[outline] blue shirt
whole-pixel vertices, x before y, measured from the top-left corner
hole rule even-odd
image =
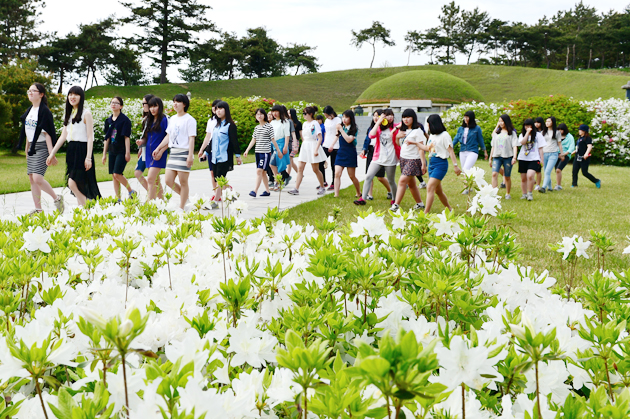
[[[226,162],[228,158],[229,132],[230,123],[223,122],[220,126],[219,123],[215,128],[212,135],[212,163],[214,164],[224,162]]]
[[[479,154],[479,149],[485,151],[486,149],[481,129],[477,124],[476,126],[468,131],[467,139],[465,145],[463,138],[465,127],[459,127],[456,135],[453,141],[453,148],[459,141],[460,145],[460,152],[473,152]]]

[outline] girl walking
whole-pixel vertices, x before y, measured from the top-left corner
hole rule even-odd
[[[42,191],[53,197],[55,208],[62,214],[64,210],[63,196],[56,194],[44,177],[48,166],[47,159],[51,153],[57,138],[52,114],[48,107],[45,87],[39,83],[34,83],[28,89],[27,94],[31,105],[20,118],[22,125],[19,140],[19,148],[26,138],[25,150],[29,180],[35,208],[30,214],[36,214],[42,212],[41,201]],[[56,166],[57,160],[53,157],[51,164]]]
[[[590,162],[592,147],[592,139],[589,134],[589,126],[584,124],[579,126],[579,136],[576,148],[573,153],[576,155],[573,164],[573,178],[572,187],[578,187],[578,174],[580,170],[585,177],[595,184],[597,188],[601,188],[601,180],[595,178],[588,170]]]
[[[358,129],[355,120],[355,116],[353,110],[346,110],[342,115],[342,119],[343,125],[339,124],[336,128],[339,135],[338,140],[340,144],[336,159],[335,167],[334,196],[338,198],[341,182],[341,177],[345,167],[349,177],[355,188],[357,199],[361,196],[360,184],[356,176],[356,169],[358,165],[356,147],[357,143],[356,138],[358,133]]]
[[[212,187],[213,192],[217,187],[213,172],[212,155],[212,149],[211,144],[212,134],[217,124],[216,111],[216,105],[222,100],[217,99],[213,101],[211,106],[212,114],[210,118],[207,123],[206,130],[206,135],[203,142],[198,154],[199,161],[207,160],[211,177]],[[209,209],[208,207],[203,209]]]
[[[319,109],[315,106],[308,106],[303,111],[303,115],[306,121],[302,127],[303,140],[298,158],[298,173],[295,188],[287,193],[294,195],[299,195],[299,190],[303,177],[306,165],[310,164],[319,182],[318,195],[324,195],[326,191],[324,186],[323,175],[320,171],[320,163],[326,160],[326,155],[321,145],[322,139],[320,124],[314,119],[315,114]]]
[[[361,157],[366,157],[366,175],[373,158],[374,150],[374,146],[376,142],[376,138],[370,138],[369,134],[383,111],[381,108],[374,111],[372,121],[367,131],[363,145],[363,149],[361,153]],[[392,200],[391,188],[389,184],[385,179],[385,171],[383,167],[376,175],[377,180],[387,189],[387,199]],[[373,182],[368,193],[367,200],[373,200],[373,190],[374,184]]]
[[[142,131],[140,137],[136,142],[138,149],[138,161],[134,171],[134,175],[137,180],[144,188],[148,193],[148,183],[144,176],[144,172],[146,169],[146,163],[147,159],[146,154],[146,140],[147,126],[146,124],[149,113],[149,108],[148,101],[155,96],[151,94],[148,94],[143,97],[142,104],[143,109],[142,126]]]
[[[401,171],[396,198],[390,210],[394,212],[398,211],[408,185],[408,187],[416,203],[413,208],[415,210],[424,209],[424,204],[421,199],[420,193],[416,180],[416,176],[420,176],[426,172],[426,163],[424,151],[419,146],[425,144],[425,133],[418,121],[416,112],[412,109],[406,109],[402,115],[402,123],[399,131],[397,135],[397,141],[401,142],[400,161]]]
[[[156,159],[157,153],[160,146],[167,136],[168,118],[164,114],[164,108],[161,98],[155,96],[148,101],[149,113],[146,124],[146,151],[148,174],[147,180],[148,186],[148,199],[152,200],[156,198],[164,199],[163,190],[160,178],[160,174],[161,170],[166,168],[168,152],[159,152],[160,157]]]
[[[562,153],[560,153],[559,158],[555,165],[556,173],[556,180],[557,184],[554,190],[558,191],[563,189],[561,185],[562,181],[562,171],[570,161],[573,155],[575,148],[575,140],[565,123],[558,124],[558,130],[561,134],[562,142]]]
[[[119,202],[121,202],[120,187],[121,183],[127,190],[130,198],[137,194],[131,187],[124,174],[127,162],[130,162],[130,150],[131,120],[121,111],[124,105],[121,97],[114,97],[111,101],[110,105],[113,113],[106,119],[104,127],[105,136],[102,163],[105,165],[109,156],[109,174],[112,175],[115,195]]]
[[[277,147],[271,159],[270,165],[276,179],[276,186],[274,190],[279,190],[278,183],[278,176],[282,176],[285,186],[288,182],[290,177],[286,170],[290,163],[289,148],[289,144],[291,140],[290,124],[288,118],[282,106],[280,105],[274,105],[271,110],[274,119],[271,122]]]
[[[448,170],[448,159],[450,158],[453,163],[455,172],[458,177],[462,171],[458,166],[457,161],[453,148],[453,144],[451,138],[443,124],[441,117],[437,114],[433,114],[428,117],[427,121],[428,129],[430,134],[427,145],[418,145],[419,148],[430,153],[430,157],[428,169],[429,179],[427,186],[427,193],[425,214],[430,212],[436,193],[444,206],[452,211],[452,209],[444,192],[441,183]]]
[[[541,185],[542,175],[542,163],[544,162],[543,157],[541,154],[541,166],[537,168],[535,186],[534,190],[539,190]],[[541,117],[536,117],[534,120],[534,127],[536,131],[542,133],[545,124],[545,120]]]
[[[337,115],[332,106],[329,105],[324,108],[323,112],[326,119],[324,120],[325,131],[323,143],[323,147],[327,157],[330,158],[330,164],[332,175],[332,180],[328,190],[334,190],[335,167],[338,150],[340,146],[337,135],[336,134],[338,125],[341,124],[341,120]],[[319,169],[324,173],[323,162]]]
[[[546,145],[545,139],[541,132],[537,131],[535,127],[535,122],[531,118],[524,121],[521,133],[519,137],[519,141],[521,148],[518,155],[519,171],[521,175],[521,184],[522,194],[521,199],[525,199],[529,201],[533,201],[533,193],[536,173],[540,173],[541,159],[543,147]]]
[[[171,117],[166,131],[168,135],[163,140],[158,149],[153,152],[154,159],[160,160],[165,150],[170,148],[170,154],[167,161],[166,168],[165,182],[172,190],[180,196],[180,209],[183,211],[188,200],[189,194],[189,187],[188,180],[194,157],[194,143],[197,132],[197,123],[195,119],[187,113],[190,103],[189,99],[186,95],[178,94],[173,99],[173,109],[178,113]],[[177,177],[180,183],[175,182]]]
[[[541,132],[545,138],[546,145],[543,149],[544,179],[542,186],[538,191],[541,193],[545,193],[547,191],[553,191],[552,187],[551,174],[558,160],[559,154],[563,152],[562,145],[562,139],[560,131],[557,128],[556,118],[552,116],[546,119],[544,128]]]
[[[290,160],[290,164],[287,171],[290,175],[292,167],[297,173],[298,168],[294,161],[294,157],[299,151],[300,146],[300,142],[302,135],[302,124],[297,117],[297,113],[295,109],[290,109],[289,112],[291,128],[291,132],[292,140],[291,145]]]
[[[460,142],[460,161],[462,166],[461,170],[466,172],[474,166],[478,158],[479,150],[484,151],[484,157],[487,161],[488,156],[483,137],[481,128],[476,123],[475,114],[473,110],[465,112],[463,119],[462,126],[458,128],[457,133],[453,141],[453,147]],[[461,194],[468,194],[470,191],[466,189]]]
[[[78,86],[72,86],[68,93],[65,107],[64,126],[60,137],[55,146],[46,160],[48,166],[52,165],[55,160],[55,155],[67,139],[68,143],[66,154],[66,177],[69,187],[77,199],[79,205],[83,207],[88,199],[96,199],[102,197],[97,184],[93,159],[94,128],[92,115],[89,109],[84,109],[85,97],[83,89]]]
[[[257,172],[257,176],[254,190],[249,193],[249,195],[256,198],[261,181],[266,191],[260,194],[264,197],[270,196],[270,191],[268,183],[267,169],[271,158],[271,144],[273,143],[277,150],[279,148],[274,137],[274,131],[271,125],[268,121],[267,116],[264,109],[260,108],[255,111],[255,117],[258,123],[253,132],[252,139],[243,156],[246,157],[253,146],[255,145],[255,152]]]
[[[505,199],[511,199],[511,174],[512,168],[516,161],[518,140],[517,135],[510,117],[506,113],[500,116],[495,129],[492,134],[491,150],[489,159],[492,170],[492,185],[495,189],[498,185],[498,177],[501,171],[503,171],[503,177],[507,187],[506,192]]]

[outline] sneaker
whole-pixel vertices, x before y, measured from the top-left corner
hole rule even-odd
[[[122,203],[122,199],[120,198],[118,198],[116,202],[117,203]]]
[[[528,195],[529,194],[522,194],[521,198],[520,199],[522,200],[527,199]]]
[[[597,180],[597,182],[595,184],[598,189],[601,188],[601,180]]]
[[[43,210],[41,209],[35,209],[28,213],[29,216],[36,215],[43,212]]]
[[[285,186],[289,186],[288,185],[292,179],[292,176],[290,176],[286,179],[285,184]]]
[[[289,194],[294,195],[299,195],[299,190],[298,190],[294,188],[293,190],[288,191]],[[319,195],[319,190],[318,193]]]
[[[399,205],[394,203],[390,208],[390,211],[395,212],[397,212],[400,208],[400,206]]]
[[[366,205],[366,201],[362,198],[360,198],[354,201],[352,202],[356,205]]]
[[[334,190],[334,184],[331,184],[327,189],[327,190],[332,191]]]
[[[266,191],[262,192],[260,196],[263,197],[267,197],[271,195],[271,193]]]
[[[322,188],[320,188],[317,193],[317,195],[325,195],[326,191],[326,189]]]
[[[419,188],[422,189],[426,189],[427,185],[426,186],[426,181],[425,183],[424,181],[420,183]]]
[[[500,186],[500,188],[506,188],[506,184],[505,183],[501,183]]]
[[[316,190],[318,190],[322,187],[320,186],[318,186],[317,185]]]
[[[416,203],[412,208],[414,210],[424,209],[425,207],[424,203],[422,202],[418,202],[420,203]]]
[[[540,188],[540,186],[539,185],[535,185],[534,190],[535,191],[539,190]]]
[[[572,185],[571,188],[577,188],[577,185]]]
[[[533,193],[528,193],[527,195],[527,199],[528,201],[532,201],[533,199]]]
[[[326,182],[324,182],[324,187],[328,187],[328,183]]]
[[[538,191],[540,193],[546,193],[546,188],[542,187],[543,188],[539,188]]]
[[[257,196],[256,192],[252,191],[248,194],[250,195],[248,196],[255,197]]]
[[[510,194],[506,194],[504,198],[505,200],[509,200],[511,199],[511,195]]]
[[[367,200],[372,201],[374,199],[373,196],[369,195],[367,196]]]
[[[558,185],[554,188],[555,191],[559,191],[563,189],[562,186]]]
[[[137,197],[137,192],[134,190],[130,190],[128,194],[129,198],[132,198]]]
[[[276,191],[276,192],[280,190],[280,189],[278,184],[274,184],[271,188],[272,191]]]
[[[391,192],[388,192],[387,194],[387,198],[388,200],[392,200],[393,198],[393,196]]]
[[[274,182],[273,181],[269,181],[268,184],[269,188],[270,187],[274,186]]]
[[[55,200],[54,201],[55,208],[60,212],[58,213],[63,213],[65,208],[65,204],[62,195],[58,195],[58,198]]]
[[[468,195],[470,192],[470,190],[468,189],[464,189],[461,194],[464,195]]]
[[[210,209],[213,210],[218,209],[219,207],[218,203],[216,201],[212,201],[210,204]]]

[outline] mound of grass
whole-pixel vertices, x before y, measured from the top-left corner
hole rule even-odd
[[[458,77],[440,71],[422,70],[415,70],[398,73],[378,81],[366,89],[357,99],[355,103],[377,103],[386,102],[390,100],[421,99],[431,100],[437,103],[451,103],[455,104],[463,102],[483,101],[483,96],[469,83]]]
[[[212,99],[223,97],[249,96],[256,95],[277,99],[284,102],[302,100],[309,101],[323,105],[331,105],[339,112],[350,107],[366,88],[380,80],[398,73],[415,70],[444,72],[460,78],[471,84],[489,102],[524,99],[535,96],[558,95],[572,96],[581,100],[593,100],[598,98],[625,97],[625,92],[621,88],[628,80],[628,75],[597,74],[593,72],[565,71],[518,67],[510,67],[483,65],[449,65],[439,66],[424,66],[396,67],[372,69],[359,69],[259,79],[246,79],[144,86],[98,86],[88,90],[87,97],[112,97],[118,95],[125,97],[141,97],[145,94],[150,93],[169,99],[178,93],[191,92],[193,97]]]

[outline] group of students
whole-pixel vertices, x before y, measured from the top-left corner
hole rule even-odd
[[[256,198],[261,183],[266,190],[259,195],[265,197],[289,184],[292,169],[297,172],[295,186],[287,193],[298,196],[306,167],[309,163],[319,183],[317,194],[322,195],[331,189],[338,198],[344,169],[356,191],[355,205],[364,205],[373,198],[373,182],[375,177],[385,186],[392,211],[397,211],[408,188],[416,202],[414,209],[430,210],[436,194],[445,207],[452,209],[441,185],[451,160],[457,175],[473,167],[481,150],[490,161],[493,187],[497,187],[499,174],[504,177],[501,186],[507,188],[505,199],[511,199],[511,168],[518,159],[521,176],[522,199],[533,200],[532,191],[561,190],[562,171],[573,157],[573,187],[577,186],[578,171],[599,187],[602,183],[588,172],[592,147],[588,125],[580,125],[577,145],[565,124],[557,125],[555,117],[527,119],[518,135],[508,114],[501,115],[492,134],[492,145],[489,157],[473,111],[467,111],[456,136],[452,140],[438,114],[429,115],[423,127],[413,109],[405,109],[400,123],[395,123],[392,109],[375,110],[359,156],[367,158],[366,177],[362,191],[356,175],[358,129],[353,111],[347,110],[339,117],[331,106],[326,106],[321,117],[316,106],[307,106],[302,112],[305,122],[300,122],[294,109],[275,104],[268,113],[261,107],[253,116],[258,122],[244,156],[255,146],[257,174],[254,188],[249,195]],[[41,212],[41,192],[49,193],[60,213],[64,208],[63,196],[56,194],[44,177],[48,166],[57,164],[56,153],[67,140],[66,175],[69,187],[80,205],[100,197],[93,160],[94,120],[86,107],[84,90],[75,85],[68,91],[61,135],[57,141],[52,113],[49,109],[44,86],[35,82],[27,92],[31,105],[21,118],[20,144],[26,140],[27,167],[35,208],[32,213]],[[189,196],[188,178],[194,159],[194,148],[198,122],[187,112],[190,104],[187,95],[178,94],[173,99],[174,116],[167,118],[161,98],[149,94],[142,99],[143,115],[140,138],[136,141],[139,149],[135,176],[148,193],[148,199],[164,198],[159,174],[165,168],[165,184],[181,197],[179,208],[184,211]],[[226,101],[216,100],[212,103],[212,116],[207,122],[205,139],[198,153],[199,161],[208,160],[214,194],[208,209],[216,209],[222,197],[222,188],[217,187],[217,178],[226,176],[234,167],[234,158],[242,165],[236,127]],[[123,173],[130,159],[132,122],[123,112],[123,98],[115,97],[110,102],[112,113],[104,123],[104,148],[102,164],[108,163],[116,197],[121,200],[120,185],[125,186],[130,197],[136,195]],[[329,160],[332,173],[330,186],[325,179]],[[460,169],[453,149],[460,143]],[[551,175],[555,166],[557,185],[552,190]],[[426,206],[420,195],[420,188],[427,188]],[[399,163],[402,175],[396,183],[395,175]],[[541,187],[540,182],[544,166],[545,179]],[[428,183],[422,179],[428,172]]]

